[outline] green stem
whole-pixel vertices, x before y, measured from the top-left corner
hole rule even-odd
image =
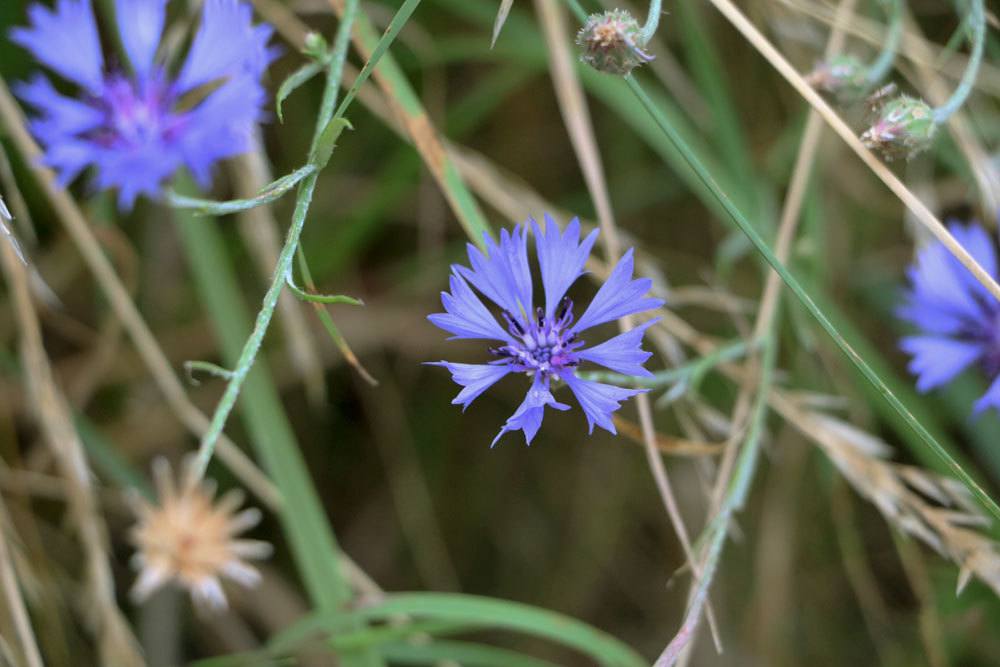
[[[644,46],[648,43],[656,32],[662,11],[661,4],[661,0],[651,0],[649,7],[646,21],[639,33],[639,45]]]
[[[281,503],[277,513],[298,573],[313,605],[324,613],[339,614],[351,600],[351,591],[341,568],[342,557],[328,518],[316,490],[266,362],[262,360],[249,370],[241,400],[241,417],[258,459],[280,493]],[[242,296],[235,269],[219,226],[195,217],[190,211],[174,211],[177,228],[201,297],[212,319],[213,327],[220,344],[224,363],[232,363],[238,358],[251,326],[251,318]],[[368,667],[379,663],[371,656],[342,655],[340,660],[345,667]],[[177,187],[193,190],[194,184],[179,178]],[[341,629],[350,630],[353,626],[346,621]]]
[[[305,177],[299,184],[295,209],[285,243],[279,255],[273,279],[265,295],[250,336],[246,341],[221,399],[215,410],[209,427],[201,439],[194,469],[199,476],[203,475],[212,456],[219,437],[234,406],[243,384],[255,360],[272,318],[297,248],[312,199],[318,177],[318,169]],[[345,11],[338,28],[333,48],[331,61],[327,71],[326,83],[313,137],[310,155],[315,156],[321,135],[331,122],[349,45],[351,27],[357,14],[358,0],[347,0]]]
[[[903,11],[902,0],[885,0],[884,4],[888,4],[887,15],[889,27],[885,38],[885,42],[878,56],[868,68],[865,79],[869,87],[876,85],[886,76],[894,63],[901,39],[903,30]]]
[[[970,93],[976,80],[984,51],[986,31],[985,13],[983,0],[970,0],[971,4],[967,20],[969,29],[972,33],[971,42],[972,46],[969,61],[960,83],[950,98],[942,105],[934,110],[934,122],[939,125],[943,123],[962,106]]]
[[[1000,507],[972,477],[951,457],[899,399],[891,391],[884,382],[840,334],[838,330],[813,300],[801,284],[778,258],[742,212],[731,200],[672,126],[662,115],[632,75],[627,75],[625,79],[630,88],[667,138],[672,142],[693,171],[720,203],[735,225],[741,230],[819,324],[830,336],[845,355],[927,446],[970,491],[995,518],[1000,519]]]

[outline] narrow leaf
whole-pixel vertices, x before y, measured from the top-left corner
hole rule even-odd
[[[247,199],[230,200],[221,202],[182,195],[171,190],[167,191],[167,201],[173,208],[182,209],[192,209],[195,216],[225,215],[253,208],[270,203],[280,198],[301,180],[316,170],[316,165],[309,164],[272,182],[260,190],[257,196]]]
[[[283,123],[283,116],[282,105],[285,99],[295,90],[307,82],[314,76],[321,72],[324,65],[316,61],[312,61],[305,64],[290,75],[282,82],[276,94],[275,101],[276,114],[277,114],[279,121]]]
[[[322,169],[327,165],[340,135],[345,128],[354,129],[348,120],[342,118],[334,117],[327,125],[317,139],[314,153],[310,159],[311,163],[317,168]]]

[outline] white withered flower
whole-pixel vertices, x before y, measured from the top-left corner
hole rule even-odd
[[[132,504],[139,520],[130,533],[137,550],[133,563],[140,573],[130,593],[135,601],[143,601],[171,579],[188,589],[195,603],[216,609],[225,608],[227,603],[221,583],[223,577],[251,588],[260,580],[260,572],[245,561],[270,556],[272,549],[269,543],[257,540],[237,539],[238,535],[259,523],[262,514],[255,508],[239,509],[245,496],[239,488],[228,492],[215,503],[215,484],[211,481],[200,481],[193,470],[193,457],[186,462],[176,485],[170,464],[164,458],[154,461],[153,470],[159,505],[155,505],[136,495]]]

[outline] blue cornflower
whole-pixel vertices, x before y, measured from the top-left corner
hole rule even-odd
[[[633,279],[633,250],[624,255],[581,316],[574,321],[573,303],[564,295],[581,274],[597,235],[596,229],[580,242],[580,224],[574,218],[563,233],[549,216],[545,217],[545,232],[531,219],[542,283],[545,306],[535,307],[527,246],[528,223],[502,232],[499,245],[486,236],[486,254],[469,243],[468,254],[471,268],[453,264],[449,292],[441,292],[445,312],[428,316],[433,324],[453,334],[452,339],[480,339],[500,341],[501,345],[490,350],[496,359],[486,364],[435,362],[451,371],[452,379],[463,388],[452,402],[466,407],[483,392],[509,373],[526,373],[532,381],[524,401],[502,427],[493,444],[507,431],[522,430],[529,445],[540,427],[545,407],[567,411],[570,406],[556,401],[550,389],[553,381],[565,383],[575,396],[588,421],[590,434],[596,425],[616,434],[611,414],[620,407],[621,402],[641,392],[583,379],[574,372],[581,362],[589,361],[627,375],[650,376],[642,365],[652,354],[641,349],[642,336],[655,319],[588,349],[579,335],[592,327],[663,305],[660,299],[644,297],[652,285],[649,279]],[[504,329],[472,288],[497,305],[506,324]]]
[[[991,407],[1000,409],[1000,304],[939,241],[921,250],[908,272],[911,284],[906,296],[906,302],[896,313],[919,329],[921,334],[902,338],[900,347],[912,357],[908,370],[917,375],[917,391],[925,392],[946,384],[967,367],[976,363],[991,381],[989,388],[973,407],[976,415]],[[997,257],[993,239],[978,225],[963,226],[956,224],[949,227],[956,239],[992,277],[997,278]]]
[[[259,80],[276,53],[266,46],[273,30],[269,25],[252,25],[251,8],[234,0],[205,0],[200,23],[183,63],[172,70],[157,52],[164,25],[166,0],[115,0],[120,39],[129,65],[127,69],[105,61],[90,0],[58,0],[53,11],[37,3],[28,8],[30,27],[12,29],[9,37],[62,78],[80,88],[75,98],[61,94],[43,74],[15,87],[15,94],[39,112],[30,128],[45,150],[44,163],[56,170],[63,186],[89,166],[95,167],[94,183],[98,189],[117,188],[120,207],[130,208],[139,194],[156,196],[163,183],[184,165],[200,184],[207,187],[214,162],[246,152],[267,95]]]

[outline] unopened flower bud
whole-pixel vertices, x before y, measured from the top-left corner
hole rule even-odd
[[[862,96],[869,85],[867,78],[867,68],[859,59],[850,55],[837,55],[825,61],[818,63],[806,77],[806,81],[819,90],[832,94],[840,103],[845,104],[858,100]]]
[[[582,47],[581,60],[599,71],[620,75],[627,75],[634,68],[654,58],[644,51],[645,43],[638,22],[625,10],[615,9],[599,14],[592,14],[577,35],[576,43]]]
[[[861,140],[868,148],[879,151],[886,161],[902,158],[909,159],[930,147],[937,129],[932,108],[922,100],[903,95],[884,103],[877,111],[877,116],[872,126],[861,135]]]
[[[327,54],[328,50],[328,46],[326,41],[322,35],[316,32],[311,32],[306,35],[302,51],[304,54],[317,60],[322,60]]]

